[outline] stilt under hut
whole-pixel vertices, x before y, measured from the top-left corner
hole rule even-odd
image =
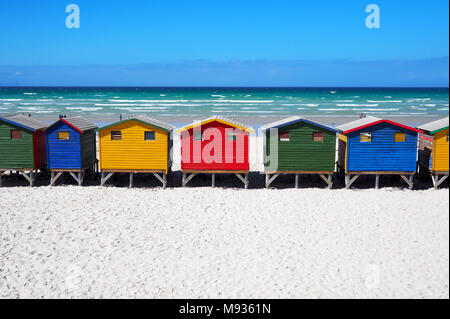
[[[424,132],[419,135],[419,169],[431,175],[434,187],[436,189],[448,178],[449,174],[449,117],[448,117],[422,125],[418,127]]]
[[[182,184],[184,188],[197,174],[211,174],[212,178],[212,187],[214,187],[216,174],[235,174],[247,189],[249,185],[248,175],[249,171],[249,141],[250,133],[255,132],[252,128],[244,124],[231,119],[219,116],[215,116],[194,123],[178,130],[177,133],[180,133],[181,145],[181,169],[183,173],[183,179]]]
[[[264,161],[266,180],[266,188],[269,188],[271,183],[281,174],[295,174],[295,187],[298,188],[299,184],[299,176],[302,174],[316,174],[320,176],[331,190],[333,184],[332,180],[332,176],[335,171],[336,161],[336,134],[341,132],[336,129],[298,116],[295,116],[265,125],[261,127],[264,134]]]
[[[99,130],[99,148],[100,160],[101,182],[102,187],[115,173],[130,173],[129,187],[133,187],[133,175],[137,173],[151,173],[161,182],[164,188],[167,186],[167,175],[171,169],[172,161],[172,134],[174,126],[164,122],[145,116],[134,116],[119,122],[104,127]]]
[[[362,175],[375,175],[375,187],[379,188],[379,179],[381,175],[400,175],[402,179],[406,182],[411,189],[413,188],[413,178],[417,168],[417,149],[418,135],[421,131],[418,129],[387,120],[369,116],[336,127],[343,132],[339,134],[338,157],[338,167],[340,172],[345,173],[345,184],[347,189]]]
[[[4,116],[0,117],[0,187],[2,184],[2,175],[7,171],[18,172],[26,178],[32,188],[34,185],[36,174],[40,169],[45,169],[46,165],[46,143],[44,130],[48,127],[48,124],[25,115],[18,114],[14,115]]]
[[[51,175],[50,185],[53,186],[63,173],[68,173],[74,178],[78,185],[82,185],[86,171],[89,170],[95,171],[96,159],[96,132],[97,126],[81,116],[74,116],[76,117],[62,118],[46,129],[47,159],[47,165]]]

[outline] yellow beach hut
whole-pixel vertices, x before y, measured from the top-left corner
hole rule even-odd
[[[419,127],[424,133],[420,134],[419,143],[419,161],[420,169],[431,172],[434,186],[436,188],[449,177],[449,117],[447,117],[442,119],[424,124]]]
[[[101,185],[103,186],[106,182],[113,174],[125,172],[130,174],[130,187],[133,187],[133,174],[138,173],[152,173],[166,188],[167,182],[167,175],[170,170],[172,162],[172,139],[174,126],[164,122],[145,116],[134,116],[122,121],[103,127],[99,130],[99,160],[101,175]]]

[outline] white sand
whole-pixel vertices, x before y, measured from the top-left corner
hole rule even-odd
[[[140,189],[85,187],[6,187],[0,190],[0,298],[31,297],[104,297],[187,298],[205,297],[306,298],[348,297],[427,298],[449,298],[449,189],[439,190],[414,191],[385,188],[378,190],[332,190],[320,189],[246,190],[201,188],[175,189]]]

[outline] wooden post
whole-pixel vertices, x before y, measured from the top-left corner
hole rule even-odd
[[[131,172],[130,173],[129,188],[132,188],[133,186],[133,180],[134,174],[135,173]]]
[[[265,179],[265,187],[268,188],[270,187],[269,178],[270,180],[270,174],[266,174]]]
[[[163,189],[165,189],[167,185],[167,174],[165,173],[163,173]]]
[[[332,178],[332,174],[328,174],[328,188],[331,189],[332,189],[333,185]]]
[[[105,177],[105,172],[101,172],[101,182],[100,186],[104,186],[105,180],[104,181]]]
[[[298,189],[299,187],[299,174],[295,174],[295,188]]]
[[[212,186],[214,189],[215,185],[215,178],[216,174],[214,172],[212,175]]]
[[[350,189],[351,185],[358,179],[360,175],[355,175],[352,179],[350,174],[346,174],[345,179],[346,189]]]
[[[32,171],[30,173],[30,187],[34,187],[35,179],[35,173],[36,172]]]
[[[101,175],[101,186],[105,186],[104,185],[108,179],[109,180],[112,177],[114,173],[111,172],[111,173],[102,172]]]
[[[379,189],[379,180],[380,176],[381,175],[377,174],[375,176],[375,189]]]
[[[2,179],[3,171],[0,171],[0,187],[2,187]]]
[[[82,186],[82,185],[84,178],[84,171],[80,171],[79,173],[78,171],[78,185],[81,186]]]
[[[248,189],[249,185],[249,175],[247,172],[245,175],[245,189]]]

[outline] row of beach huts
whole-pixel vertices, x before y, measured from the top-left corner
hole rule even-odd
[[[430,173],[435,189],[449,176],[449,118],[444,118],[415,128],[391,121],[369,116],[335,127],[327,126],[299,116],[295,116],[262,126],[264,137],[264,160],[267,188],[281,174],[295,174],[295,186],[298,187],[300,174],[318,174],[331,189],[332,176],[336,171],[345,177],[345,184],[347,189],[362,175],[375,175],[375,187],[378,188],[380,175],[398,175],[413,189],[413,175],[420,170]],[[87,170],[101,171],[101,186],[115,173],[130,173],[130,187],[135,173],[152,173],[166,187],[172,164],[173,134],[175,126],[146,116],[135,116],[100,128],[81,116],[62,118],[50,125],[25,115],[17,114],[0,117],[0,187],[2,176],[5,172],[17,172],[22,174],[33,187],[37,171],[44,171],[50,175],[50,185],[54,184],[63,173],[69,173],[81,186]],[[255,131],[249,126],[231,119],[218,116],[199,121],[178,130],[181,144],[181,169],[183,174],[182,187],[186,186],[196,174],[211,174],[213,187],[216,174],[235,174],[248,188],[250,134]],[[97,130],[98,134],[99,159],[97,161]]]

